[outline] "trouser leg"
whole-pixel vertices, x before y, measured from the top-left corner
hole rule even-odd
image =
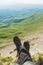
[[[30,58],[30,53],[26,51],[28,50],[24,49],[26,48],[21,46],[20,49],[20,58],[18,63],[21,65],[25,62],[28,61],[32,61],[31,56]]]

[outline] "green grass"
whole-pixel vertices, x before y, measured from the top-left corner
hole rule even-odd
[[[43,13],[37,15],[34,15],[34,17],[30,17],[30,18],[28,17],[23,20],[21,20],[21,22],[18,21],[18,23],[16,23],[14,22],[15,19],[14,18],[8,21],[8,23],[7,23],[7,20],[2,21],[2,24],[0,28],[0,44],[2,44],[3,42],[7,44],[8,42],[12,42],[13,41],[13,37],[16,35],[16,36],[19,36],[20,38],[27,35],[27,34],[34,33],[39,31],[39,32],[43,32]],[[14,19],[14,20],[13,20]],[[11,22],[10,22],[11,21]],[[12,22],[13,21],[13,22]],[[3,23],[4,22],[4,23]]]

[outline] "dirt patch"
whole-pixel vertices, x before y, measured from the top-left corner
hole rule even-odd
[[[43,34],[39,33],[35,34],[37,33],[29,35],[28,35],[22,38],[21,43],[22,41],[22,45],[24,41],[29,41],[30,43],[30,51],[31,55],[34,55],[39,52],[43,53]],[[16,47],[13,43],[12,44],[1,49],[0,52],[1,56],[6,57],[8,56],[9,57],[15,58],[17,54],[17,51],[13,51]],[[11,53],[10,54],[10,52],[11,52]]]

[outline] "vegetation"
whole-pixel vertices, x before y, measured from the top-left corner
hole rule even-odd
[[[4,58],[0,56],[0,64],[3,65],[10,65],[12,63],[17,61],[17,58],[13,59],[14,58],[8,57]],[[32,59],[34,63],[35,61],[36,65],[40,65],[41,62],[41,65],[43,65],[43,54],[41,53],[37,53],[36,56],[32,56]],[[41,60],[41,61],[40,62],[40,60]]]
[[[30,17],[22,18],[18,19],[20,18],[13,18],[2,20],[0,24],[0,43],[1,45],[4,41],[4,43],[7,42],[5,43],[10,42],[11,42],[14,36],[16,35],[22,37],[30,33],[34,33],[38,31],[42,33],[43,33],[43,13],[37,15],[35,15],[29,18]]]
[[[15,35],[20,36],[21,39],[22,37],[27,35],[28,34],[34,33],[37,32],[43,33],[43,13],[37,14],[33,13],[35,14],[33,14],[29,17],[30,16],[23,16],[14,18],[14,17],[9,18],[0,20],[0,49],[10,44],[8,43],[11,42],[12,42],[12,40]],[[9,57],[4,58],[0,56],[0,65],[9,65],[9,64],[14,62],[18,59],[16,58],[15,60]],[[34,56],[32,57],[33,61],[37,63],[37,64],[41,64],[39,63],[41,59],[41,62],[43,62],[43,54],[39,53],[37,53],[36,56]]]

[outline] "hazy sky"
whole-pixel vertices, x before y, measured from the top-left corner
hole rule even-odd
[[[20,4],[43,4],[43,0],[0,0],[0,7],[2,7],[6,6],[4,7],[14,5],[17,4],[15,5]]]

